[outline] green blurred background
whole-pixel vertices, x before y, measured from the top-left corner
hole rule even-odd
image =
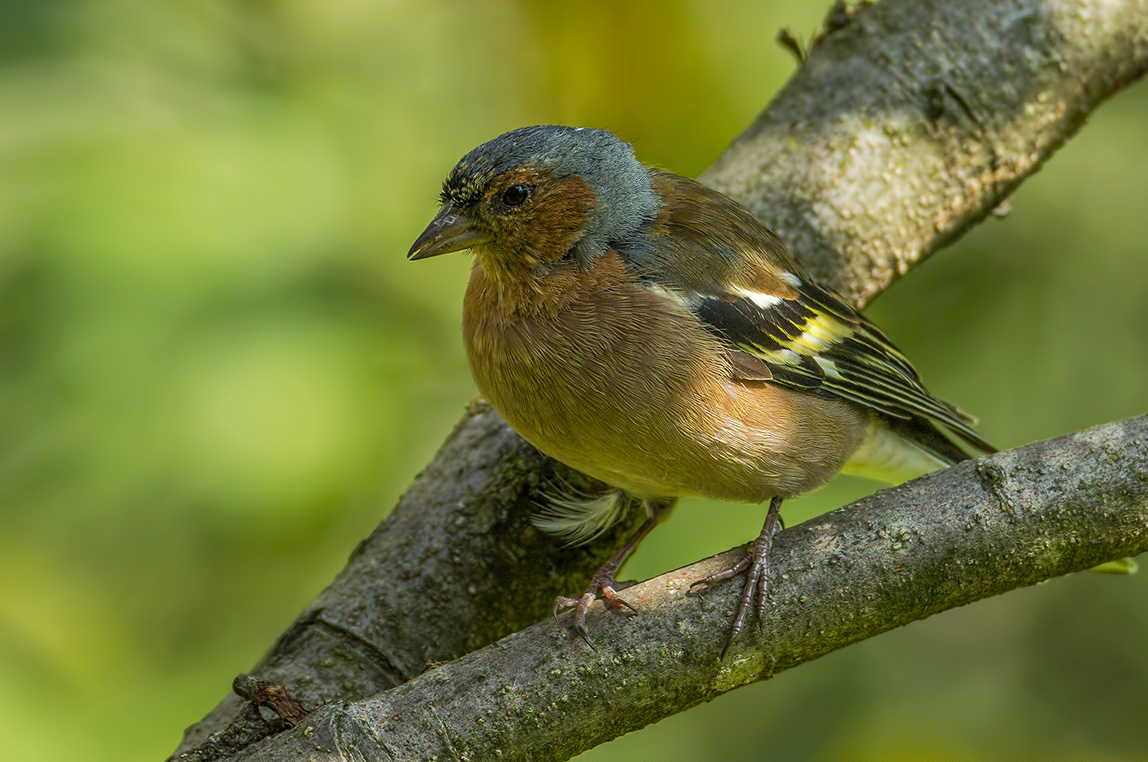
[[[334,574],[435,451],[474,393],[458,337],[465,257],[408,264],[403,254],[434,212],[439,182],[459,155],[513,126],[550,121],[608,127],[635,144],[641,158],[688,175],[702,171],[782,85],[796,65],[772,40],[782,25],[808,36],[824,15],[825,3],[676,1],[633,3],[291,1],[7,0],[0,5],[0,724],[10,760],[157,760],[174,749],[183,727],[204,715]],[[587,753],[584,760],[729,758],[972,759],[988,757],[1130,759],[1148,756],[1144,706],[1148,659],[1148,575],[1128,578],[1080,574],[955,611],[851,648]],[[988,222],[880,298],[870,311],[917,364],[933,389],[979,415],[987,438],[1008,447],[1145,412],[1148,368],[1148,213],[1148,86],[1118,95],[1015,199],[1008,219]],[[627,571],[644,578],[748,540],[760,526],[759,509],[699,502],[686,504],[644,547]],[[791,524],[841,504],[874,486],[842,479],[787,508]]]

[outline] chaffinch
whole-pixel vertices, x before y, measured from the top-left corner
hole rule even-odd
[[[573,607],[575,629],[586,639],[585,612],[600,592],[613,606],[623,605],[615,578],[623,563],[682,495],[769,504],[762,531],[739,563],[694,584],[710,583],[747,572],[726,648],[743,628],[752,607],[762,622],[768,594],[769,553],[783,500],[813,489],[840,471],[897,482],[995,449],[973,430],[971,417],[927,392],[910,363],[877,328],[834,292],[814,281],[773,232],[733,200],[693,180],[641,164],[630,146],[605,130],[534,125],[509,132],[464,155],[443,183],[441,210],[408,252],[412,261],[470,248],[475,257],[463,309],[463,333],[471,370],[481,393],[522,437],[551,457],[644,501],[649,518],[595,576],[581,597],[557,599],[554,610]],[[562,500],[535,520],[540,527],[578,543],[591,540],[620,518],[627,503],[618,492],[599,500]]]

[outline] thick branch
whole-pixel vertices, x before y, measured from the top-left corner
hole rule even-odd
[[[975,2],[882,2],[821,44],[773,102],[701,178],[735,198],[772,226],[812,271],[861,306],[928,255],[960,236],[999,204],[1077,130],[1100,103],[1148,71],[1148,1],[986,0]]]
[[[972,0],[965,2],[886,0],[825,41],[775,101],[704,177],[711,185],[736,196],[783,233],[798,256],[846,294],[863,303],[916,262],[975,223],[1066,140],[1096,105],[1148,69],[1148,3],[1082,3],[1063,0]],[[251,671],[258,677],[284,684],[308,705],[365,698],[407,681],[432,663],[447,661],[531,624],[545,613],[554,595],[578,590],[613,547],[608,537],[585,549],[564,549],[529,526],[528,513],[554,478],[579,479],[525,445],[487,408],[475,405],[382,526],[355,551],[347,567]],[[231,695],[186,735],[180,750],[193,759],[213,759],[243,748],[261,733],[260,720]],[[712,614],[715,598],[689,601]],[[707,643],[720,641],[719,625],[712,621]],[[682,708],[702,698],[684,693],[676,705]],[[569,658],[585,659],[585,652],[568,642]],[[863,600],[853,612],[868,622]]]
[[[740,588],[739,579],[702,593],[688,593],[690,582],[730,563],[726,553],[627,590],[623,595],[641,609],[638,617],[610,613],[599,603],[592,612],[595,650],[569,635],[567,624],[547,620],[371,699],[315,711],[300,728],[271,740],[249,760],[344,759],[354,750],[368,759],[511,759],[560,760],[740,686],[764,678],[865,638],[957,606],[1148,549],[1148,415],[966,463],[873,496],[779,534],[774,548],[775,584],[764,635],[751,635],[722,662],[718,655]]]

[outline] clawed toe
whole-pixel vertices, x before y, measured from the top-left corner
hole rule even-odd
[[[574,629],[588,645],[592,647],[585,621],[587,611],[600,592],[607,605],[616,609],[625,608],[633,612],[638,611],[633,606],[618,596],[617,592],[635,583],[631,581],[619,583],[615,578],[625,561],[637,546],[657,524],[660,516],[664,514],[664,510],[660,512],[651,512],[649,517],[615,554],[597,571],[583,594],[577,598],[559,596],[555,601],[553,609],[555,617],[564,610],[573,608],[573,621]]]
[[[616,592],[632,585],[632,583],[620,584],[616,583],[612,586],[605,586],[601,588],[601,593],[604,600],[613,608],[625,608],[637,614],[637,609],[632,605],[618,596]]]
[[[591,648],[593,647],[585,621],[587,611],[599,594],[611,608],[620,609],[624,608],[636,613],[638,609],[617,595],[617,591],[625,587],[611,577],[601,577],[596,574],[589,587],[580,597],[574,598],[560,595],[554,602],[553,611],[555,618],[564,610],[573,609],[573,623],[574,629]]]
[[[707,585],[735,577],[748,569],[752,558],[748,554],[732,566],[709,575],[690,584],[690,589],[703,585]]]
[[[735,564],[691,584],[691,588],[729,579],[746,572],[746,578],[739,600],[738,607],[721,653],[722,660],[736,638],[744,628],[752,604],[757,619],[759,630],[764,632],[764,622],[768,604],[769,582],[769,560],[773,537],[778,532],[780,499],[775,498],[771,503],[761,534],[748,546],[746,555]]]

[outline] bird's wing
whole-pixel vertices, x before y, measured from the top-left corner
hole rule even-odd
[[[930,394],[921,383],[919,375],[900,351],[871,323],[831,291],[807,279],[788,273],[798,294],[788,299],[734,285],[722,294],[696,294],[694,312],[740,351],[764,363],[773,382],[803,390],[823,390],[866,406],[893,419],[922,418],[941,425],[979,451],[992,451],[992,447],[972,429],[973,419],[954,406]]]
[[[895,423],[901,421],[911,429],[917,422],[928,422],[979,452],[994,452],[994,448],[973,430],[974,419],[926,390],[912,365],[881,331],[834,292],[816,283],[791,256],[777,237],[748,212],[725,197],[682,177],[658,175],[667,211],[657,224],[655,251],[645,254],[638,269],[645,286],[689,307],[705,325],[730,344],[734,376],[748,380],[768,381],[811,393],[829,394],[864,405]],[[675,243],[667,250],[667,239]]]

